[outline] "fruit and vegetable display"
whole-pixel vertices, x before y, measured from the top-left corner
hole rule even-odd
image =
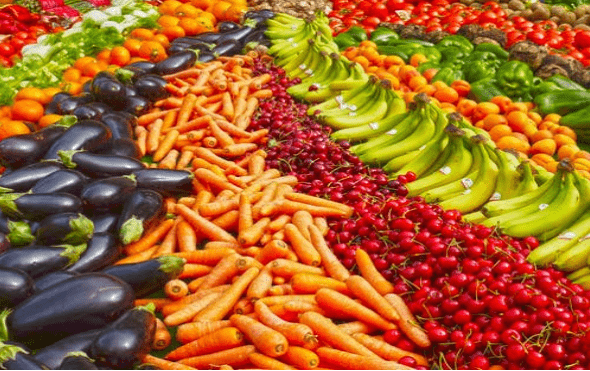
[[[570,2],[369,0],[303,1],[188,0],[26,1],[0,7],[0,13],[20,21],[4,41],[7,61],[0,70],[0,365],[6,369],[586,369],[590,368],[590,71],[587,4]]]

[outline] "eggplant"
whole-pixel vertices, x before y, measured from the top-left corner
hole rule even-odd
[[[174,54],[186,51],[190,46],[189,44],[179,43],[174,43],[176,44],[171,44],[169,48],[168,49],[168,54],[170,55],[174,55]]]
[[[244,44],[246,45],[250,43],[256,43],[261,45],[265,45],[269,43],[269,41],[265,34],[265,30],[263,29],[257,29],[256,31],[247,36],[244,40]]]
[[[70,168],[74,168],[93,178],[104,178],[131,174],[134,171],[146,168],[143,163],[137,159],[124,156],[97,154],[91,152],[80,150],[72,150],[70,151],[59,151],[58,154],[66,167]]]
[[[157,370],[161,369],[152,364],[148,363],[144,363],[135,367],[135,370]]]
[[[47,160],[59,160],[58,150],[75,150],[84,149],[92,151],[99,150],[107,144],[111,138],[112,134],[108,126],[99,121],[93,120],[82,120],[71,127],[53,143],[43,158]]]
[[[198,58],[199,62],[203,63],[207,63],[215,60],[218,58],[211,52],[203,52],[205,53],[200,53],[200,54]]]
[[[136,297],[140,298],[158,291],[163,288],[167,281],[177,278],[182,273],[184,265],[184,259],[174,256],[166,255],[158,258],[132,264],[124,264],[111,266],[102,270],[102,273],[117,277],[131,285],[135,291]]]
[[[57,108],[59,113],[63,115],[70,115],[78,107],[94,101],[94,99],[91,94],[85,93],[81,95],[74,97],[73,96],[65,98],[57,103]]]
[[[99,270],[115,262],[121,254],[123,249],[122,246],[112,234],[108,233],[94,233],[94,234],[88,243],[88,246],[82,254],[77,262],[65,269],[69,272],[85,273]]]
[[[83,187],[87,182],[89,178],[77,170],[67,169],[63,169],[55,172],[40,180],[31,188],[31,192],[35,194],[44,193],[52,193],[63,192],[78,196]]]
[[[185,42],[189,43],[192,41],[194,43],[198,42],[214,44],[218,43],[223,34],[215,32],[205,32],[207,33],[202,33],[196,36],[188,37],[184,37],[176,39],[176,41],[181,42]]]
[[[212,54],[220,56],[232,56],[240,53],[243,47],[243,41],[241,40],[228,39],[218,45],[212,49]]]
[[[117,209],[123,206],[123,204],[136,188],[135,176],[119,176],[96,180],[86,185],[82,190],[81,197],[84,208],[99,211],[104,211]]]
[[[89,80],[85,82],[84,83],[82,86],[82,91],[85,93],[91,93],[92,91],[92,80]]]
[[[99,110],[89,104],[85,104],[77,107],[73,110],[71,114],[75,116],[80,120],[91,119],[95,120],[99,120],[101,116],[101,114]]]
[[[63,165],[55,161],[50,161],[46,162],[38,162],[25,166],[13,171],[8,174],[0,176],[0,192],[22,192],[30,190],[37,182],[55,172],[65,169]]]
[[[94,79],[92,86],[92,93],[95,99],[116,109],[119,109],[125,105],[126,91],[124,84],[117,80],[113,77],[111,78],[106,78],[98,80]]]
[[[150,352],[156,329],[156,318],[154,314],[154,306],[153,305],[141,306],[131,309],[102,331],[92,343],[89,350],[89,356],[96,360],[99,364],[116,369],[131,369],[131,367],[142,359]]]
[[[134,88],[144,97],[153,102],[168,97],[169,93],[166,89],[167,81],[158,75],[149,74],[142,76],[135,81]],[[182,53],[178,53],[178,54],[171,56],[164,60],[156,64],[156,73],[169,74],[175,72],[167,72],[166,68],[171,69],[175,64],[178,65],[178,59],[176,55],[185,55]],[[183,70],[193,65],[196,61],[196,54],[192,51],[194,62],[188,66],[181,69]],[[163,63],[167,61],[169,63]]]
[[[42,276],[34,281],[35,293],[37,293],[47,289],[70,278],[74,277],[79,274],[75,272],[63,271],[56,271]]]
[[[43,219],[40,223],[39,227],[36,232],[37,241],[42,244],[49,245],[59,244],[63,243],[76,245],[87,242],[92,236],[94,232],[94,223],[84,215],[79,213],[71,213],[67,213],[53,214]]]
[[[34,349],[43,347],[72,335],[104,327],[133,307],[134,296],[133,289],[125,282],[115,277],[99,273],[87,273],[70,278],[30,297],[15,307],[11,313],[6,316],[6,330],[10,338],[23,343]]]
[[[81,254],[86,248],[86,244],[78,245],[61,245],[56,247],[36,245],[31,245],[17,249],[12,249],[0,254],[0,267],[5,268],[12,268],[19,269],[30,275],[34,279],[38,278],[46,274],[60,270],[72,264],[78,260]]]
[[[141,159],[142,155],[139,147],[133,139],[129,138],[119,138],[117,139],[111,139],[109,148],[108,148],[98,153],[108,155],[124,156],[137,159]]]
[[[69,93],[65,92],[59,92],[52,96],[50,103],[59,103],[64,99],[72,97],[73,96]]]
[[[240,27],[240,25],[234,22],[229,21],[225,21],[217,24],[218,31],[219,33],[223,33],[237,29],[241,28]]]
[[[0,195],[0,210],[10,217],[31,220],[40,220],[50,215],[65,212],[77,212],[81,210],[82,205],[82,201],[77,197],[68,193],[59,193],[44,194],[14,193]]]
[[[261,9],[259,10],[254,10],[246,12],[243,16],[244,19],[249,19],[261,17],[265,19],[269,19],[274,17],[275,13],[271,10],[267,9]]]
[[[34,163],[41,159],[49,147],[72,125],[76,122],[74,116],[65,116],[56,123],[33,133],[9,137],[0,142],[0,161],[4,166],[11,167],[20,167]]]
[[[156,64],[151,62],[145,61],[139,61],[130,64],[122,68],[132,71],[136,74],[134,75],[138,77],[142,75],[154,73],[155,65]]]
[[[186,50],[186,51],[174,54],[163,60],[157,63],[155,69],[155,73],[159,74],[164,75],[172,74],[189,68],[195,65],[197,58],[197,54],[190,50]]]
[[[72,352],[67,355],[57,369],[62,370],[98,370],[99,368],[95,365],[95,361],[88,356],[85,352]]]
[[[231,40],[236,41],[242,44],[243,41],[250,33],[254,32],[254,28],[248,26],[244,26],[244,27],[223,33],[217,42],[217,47]]]
[[[0,232],[0,253],[2,253],[6,251],[10,248],[12,247],[10,242],[6,235],[6,234]]]
[[[47,114],[59,114],[61,113],[58,107],[59,101],[60,103],[63,99],[71,97],[71,94],[65,92],[61,92],[56,94],[55,94],[50,101],[45,107],[44,113]]]
[[[101,328],[76,334],[62,339],[46,347],[42,348],[35,352],[34,358],[38,361],[46,365],[51,369],[56,369],[62,363],[64,358],[70,353],[80,351],[87,352],[90,346],[94,340],[103,329]]]
[[[170,195],[191,193],[193,188],[192,182],[195,175],[189,171],[181,170],[157,169],[148,169],[137,170],[133,172],[138,188],[143,188],[155,190],[165,195]]]
[[[35,359],[26,348],[24,345],[13,342],[0,342],[0,368],[7,370],[46,370],[47,366]]]
[[[35,282],[27,273],[21,270],[13,268],[0,268],[0,308],[11,308],[23,301],[33,294],[35,287]]]
[[[147,99],[141,96],[127,96],[124,100],[122,111],[130,113],[136,116],[140,116],[148,112],[151,108],[151,102]]]
[[[117,226],[118,236],[124,245],[134,242],[140,239],[144,232],[162,219],[166,212],[162,195],[155,191],[148,189],[136,189],[133,193],[127,200],[120,215]]]
[[[109,213],[104,213],[100,214],[92,215],[91,219],[94,225],[94,233],[97,234],[97,233],[114,232],[116,228],[118,222],[119,214]]]
[[[101,122],[107,126],[111,131],[111,136],[113,139],[124,138],[133,138],[133,125],[136,124],[136,118],[132,115],[125,112],[113,112],[104,115],[101,119]]]
[[[125,96],[136,96],[140,95],[135,87],[127,85],[125,85]]]

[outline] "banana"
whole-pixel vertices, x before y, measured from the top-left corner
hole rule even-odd
[[[289,94],[298,99],[302,99],[309,90],[312,85],[316,87],[316,89],[320,87],[327,77],[331,72],[332,67],[335,61],[332,55],[321,52],[323,61],[319,63],[318,67],[313,69],[313,73],[311,75],[307,75],[303,78],[301,83],[290,87],[286,90]]]
[[[386,89],[377,84],[377,90],[378,94],[371,100],[357,100],[357,106],[361,105],[361,109],[355,112],[351,112],[347,115],[334,115],[324,114],[320,115],[320,119],[333,128],[339,129],[348,128],[370,123],[380,119],[386,115],[388,108],[388,103],[385,98]]]
[[[424,150],[419,149],[412,151],[405,154],[392,159],[383,167],[384,172],[392,173],[397,171],[412,161],[421,154]],[[390,178],[394,179],[397,175],[390,174]]]
[[[495,201],[503,199],[509,199],[516,194],[521,179],[521,175],[518,171],[517,168],[519,164],[515,156],[504,151],[494,151],[496,161],[498,166],[499,172],[495,190],[490,199],[491,200]]]
[[[357,116],[366,113],[377,100],[384,98],[384,90],[377,84],[370,84],[370,86],[367,90],[352,97],[348,94],[346,95],[342,95],[342,98],[334,98],[338,104],[337,107],[324,110],[323,109],[319,117],[323,119],[338,119],[352,115]],[[373,102],[368,104],[364,102]]]
[[[574,281],[572,282],[579,285],[586,290],[590,289],[590,275],[586,275],[577,279]]]
[[[350,101],[355,101],[359,99],[365,99],[373,94],[375,89],[375,85],[373,80],[369,80],[364,85],[352,90],[342,92],[334,97],[317,104],[310,106],[307,111],[307,115],[312,115],[319,111],[322,113],[326,112],[332,109],[342,109],[343,104],[350,104]]]
[[[587,275],[590,275],[590,267],[585,267],[580,269],[579,269],[569,274],[567,277],[569,280],[573,281],[577,279],[581,278]]]
[[[476,224],[480,223],[486,219],[487,218],[481,211],[478,211],[463,215],[463,221],[471,223]]]
[[[569,249],[559,254],[558,258],[555,260],[554,264],[558,270],[569,272],[572,272],[587,266],[590,255],[590,240],[586,239],[585,241],[579,242]]]
[[[310,58],[305,61],[292,75],[293,78],[298,77],[303,81],[312,78],[316,70],[323,70],[326,64],[331,63],[329,56],[328,58],[329,53],[322,50],[318,50],[314,46],[310,52]]]
[[[300,71],[304,71],[307,67],[311,60],[317,55],[317,51],[313,44],[312,39],[309,39],[308,42],[311,42],[310,46],[303,55],[301,55],[293,59],[283,66],[283,68],[286,72],[286,75],[291,78],[294,78]]]
[[[310,46],[306,47],[308,48],[301,47],[295,53],[293,57],[288,59],[279,60],[275,63],[286,71],[287,75],[300,66],[309,56],[310,50]],[[312,39],[307,39],[310,40]]]
[[[535,180],[533,173],[533,169],[529,161],[524,161],[526,162],[521,162],[517,169],[521,175],[521,179],[515,193],[514,197],[522,195],[529,192],[535,191],[539,186]]]
[[[334,53],[330,53],[334,61],[330,70],[329,74],[325,75],[325,78],[320,82],[317,90],[306,92],[302,99],[312,103],[317,103],[326,101],[332,98],[338,94],[337,92],[331,90],[328,86],[330,81],[344,79],[350,76],[352,70],[347,62]]]
[[[388,113],[385,117],[380,120],[361,125],[351,128],[341,129],[336,131],[331,134],[331,138],[335,141],[342,140],[346,140],[358,142],[359,141],[366,140],[384,133],[392,129],[402,121],[406,117],[403,113],[393,114]],[[394,104],[393,100],[390,107]]]

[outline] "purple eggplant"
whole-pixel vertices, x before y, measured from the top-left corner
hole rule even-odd
[[[18,305],[5,317],[6,331],[10,338],[23,343],[34,349],[38,349],[75,334],[102,328],[113,321],[133,307],[134,295],[133,290],[128,284],[113,276],[97,273],[87,273],[68,279],[30,297]]]
[[[241,28],[240,27],[240,25],[234,22],[229,21],[225,21],[217,24],[218,32],[223,33],[237,29]]]
[[[155,73],[162,75],[167,75],[171,74],[193,67],[197,60],[197,54],[190,50],[186,50],[186,51],[174,54],[156,64]]]
[[[11,308],[23,301],[33,294],[35,287],[35,282],[27,273],[15,268],[0,268],[0,308]]]
[[[38,162],[22,167],[7,174],[0,176],[0,192],[22,192],[30,190],[37,182],[57,171],[65,169],[63,165],[54,161],[49,161],[45,162]]]
[[[91,88],[92,94],[96,100],[106,104],[111,107],[118,109],[122,107],[126,95],[125,92],[125,85],[116,79],[114,74],[106,71],[102,71],[93,78]]]
[[[85,352],[72,352],[67,354],[67,355],[57,369],[62,370],[98,370],[99,368],[95,365],[95,361],[88,356]]]
[[[124,203],[136,188],[136,181],[134,175],[126,176],[113,177],[96,180],[88,184],[82,189],[80,197],[81,197],[83,206],[86,209],[96,211],[105,211],[118,209],[122,207]]]
[[[144,169],[145,165],[140,161],[134,158],[124,156],[97,154],[82,150],[72,150],[68,151],[59,151],[58,154],[64,165],[69,168],[74,168],[93,178],[102,178],[126,175],[130,174],[134,171]]]
[[[80,212],[82,205],[82,201],[77,197],[68,193],[33,194],[25,193],[9,193],[0,195],[0,208],[5,215],[19,219],[36,220],[41,220],[50,215],[66,212]]]
[[[111,138],[112,134],[109,128],[101,122],[93,120],[83,120],[68,128],[64,134],[53,143],[45,154],[44,159],[49,160],[59,160],[58,151],[63,150],[77,150],[84,149],[92,151],[98,150],[106,145]]]
[[[69,336],[54,343],[46,347],[40,349],[35,352],[34,358],[38,361],[46,365],[51,369],[56,369],[69,353],[81,351],[87,352],[90,346],[94,340],[102,330],[102,328],[97,329],[84,332]]]
[[[44,370],[48,367],[35,359],[26,348],[24,345],[13,342],[0,342],[0,368],[7,370]]]
[[[142,155],[139,147],[133,139],[129,138],[119,138],[117,139],[112,139],[108,148],[98,153],[108,155],[124,156],[137,159],[141,159]]]
[[[100,213],[98,214],[92,215],[91,219],[94,225],[94,233],[107,233],[105,232],[111,233],[115,232],[116,228],[118,222],[119,214],[111,213]]]
[[[136,116],[140,116],[146,113],[151,109],[152,105],[148,99],[141,96],[127,96],[124,100],[122,111],[130,113]]]
[[[124,138],[133,138],[133,125],[135,125],[137,120],[135,116],[132,115],[125,112],[111,112],[101,117],[101,122],[108,126],[111,131],[112,137],[113,139]]]
[[[83,187],[88,181],[89,178],[80,172],[75,170],[67,169],[57,171],[38,181],[31,189],[31,193],[52,193],[63,192],[78,196]]]
[[[48,216],[41,221],[39,227],[36,232],[37,242],[46,245],[62,244],[62,243],[78,245],[87,242],[92,236],[94,232],[94,225],[92,221],[82,214],[78,213],[61,213]]]
[[[134,88],[144,97],[153,102],[163,99],[169,96],[166,86],[168,83],[165,79],[157,75],[153,74],[150,74],[139,77],[134,83]],[[157,71],[161,70],[167,65],[159,65],[171,59],[172,56],[163,61],[157,63]],[[172,65],[173,60],[171,60],[169,65]],[[196,62],[196,54],[194,59]]]
[[[75,96],[71,96],[61,100],[57,104],[57,109],[59,114],[66,115],[71,115],[76,108],[91,102],[95,100],[94,99],[91,94],[83,93],[82,95],[74,97]]]
[[[241,40],[232,39],[228,39],[219,44],[210,51],[215,55],[222,56],[232,56],[240,53],[243,47],[243,44]],[[249,35],[248,33],[244,38]]]
[[[16,249],[12,249],[0,254],[0,267],[20,269],[28,274],[34,279],[38,278],[48,273],[63,269],[77,261],[82,253],[86,248],[86,243],[78,245],[69,245],[51,246],[31,245]]]
[[[134,73],[134,76],[138,77],[144,75],[154,73],[155,67],[155,63],[150,62],[146,61],[138,61],[140,62],[135,62],[123,67],[123,69],[128,70]]]
[[[118,236],[124,245],[134,242],[140,239],[144,232],[160,221],[165,216],[165,208],[162,195],[155,191],[148,189],[136,189],[133,193],[127,200],[120,215],[117,226]]]
[[[86,249],[82,254],[77,262],[66,268],[67,271],[72,272],[85,273],[99,270],[115,262],[119,257],[123,251],[122,246],[112,234],[108,233],[95,233],[90,240]]]
[[[184,268],[184,259],[169,255],[165,255],[158,258],[138,263],[111,266],[102,270],[103,273],[117,277],[131,285],[135,291],[137,297],[143,297],[158,291],[163,288],[167,281],[177,278]]]
[[[70,278],[74,277],[79,274],[75,272],[63,271],[55,271],[42,276],[36,280],[34,282],[35,293],[37,293],[47,289],[52,286],[62,282]]]
[[[99,120],[101,116],[101,114],[99,110],[91,105],[92,103],[88,104],[87,104],[79,106],[74,109],[71,114],[75,116],[80,120],[85,120],[90,119],[95,120]]]
[[[140,188],[152,189],[166,195],[186,194],[192,192],[193,187],[192,182],[193,182],[194,174],[188,171],[182,170],[154,169],[144,169],[142,170],[134,171],[133,174],[137,183],[137,187]]]

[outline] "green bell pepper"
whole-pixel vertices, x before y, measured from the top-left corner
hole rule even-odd
[[[464,79],[463,72],[461,69],[450,67],[442,67],[436,74],[432,79],[432,82],[441,81],[445,83],[450,86],[454,81]]]
[[[418,65],[417,68],[418,72],[423,73],[427,70],[430,69],[438,69],[441,67],[439,62],[430,61]]]
[[[357,45],[362,41],[367,40],[367,36],[366,32],[362,27],[354,26],[345,32],[340,34],[333,39],[338,46],[340,50],[344,50],[348,47]]]
[[[559,87],[564,90],[575,90],[586,91],[586,89],[582,86],[574,82],[570,79],[562,75],[558,74],[556,74],[545,80],[552,83],[553,83]]]
[[[386,27],[379,27],[371,33],[370,40],[374,42],[378,45],[385,45],[390,41],[399,39],[399,35],[394,31]]]
[[[445,48],[437,48],[440,52],[442,56],[442,61],[446,63],[453,63],[451,64],[459,63],[463,64],[470,53],[467,53],[463,50],[454,46],[450,46]]]
[[[429,63],[430,62],[440,63],[441,59],[442,59],[442,55],[439,50],[434,47],[423,47],[419,53],[423,54],[427,59]]]
[[[507,60],[510,53],[500,46],[496,44],[488,43],[481,43],[476,46],[474,50],[476,52],[490,52],[494,54],[499,59],[503,60]]]
[[[482,61],[486,62],[490,62],[497,66],[498,68],[501,64],[501,62],[494,53],[485,51],[475,51],[469,55],[466,59],[466,62]]]
[[[499,88],[503,90],[510,98],[520,101],[526,101],[532,98],[530,94],[534,84],[534,75],[532,70],[526,63],[519,61],[509,61],[500,66],[496,72],[495,77]]]
[[[563,116],[569,113],[577,111],[587,106],[590,99],[590,92],[577,90],[556,90],[535,96],[534,102],[543,114],[556,113]]]
[[[449,47],[455,47],[462,51],[465,54],[470,54],[474,49],[474,47],[470,40],[462,36],[456,35],[452,35],[444,38],[435,46],[442,52],[442,49],[445,49]]]
[[[488,78],[477,81],[471,85],[469,96],[472,100],[473,99],[478,102],[488,102],[492,99],[497,96],[506,96],[506,93],[500,89],[493,78]]]
[[[470,61],[464,64],[462,70],[464,74],[467,81],[471,83],[484,79],[494,77],[496,73],[497,67],[496,63],[492,61],[480,60],[476,60],[474,61]]]
[[[550,81],[545,80],[539,84],[534,87],[531,92],[535,97],[542,94],[549,93],[556,91],[563,90],[562,88],[555,83]]]

